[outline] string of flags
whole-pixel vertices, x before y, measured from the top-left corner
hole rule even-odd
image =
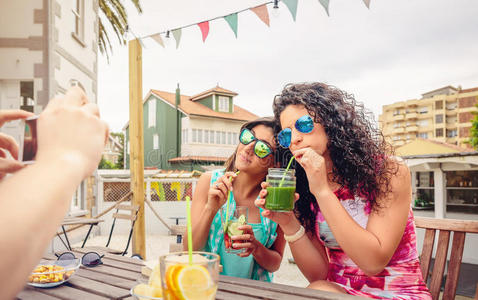
[[[209,23],[217,19],[224,19],[232,30],[237,39],[238,33],[238,14],[247,11],[253,12],[265,25],[270,26],[268,5],[273,4],[272,10],[278,9],[278,2],[282,1],[288,9],[291,14],[294,21],[296,20],[297,9],[298,5],[298,0],[274,0],[272,1],[266,2],[257,6],[251,7],[223,16],[216,17],[211,19],[187,25],[173,29],[141,37],[141,39],[151,38],[152,39],[164,48],[165,44],[162,35],[166,38],[170,38],[170,34],[172,34],[176,43],[176,49],[178,48],[181,40],[182,29],[194,26],[198,26],[201,32],[203,42],[205,42],[209,34],[209,30],[210,28]],[[318,0],[329,17],[329,0]],[[370,8],[370,0],[362,0],[367,8]]]

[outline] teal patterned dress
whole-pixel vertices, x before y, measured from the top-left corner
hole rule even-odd
[[[215,253],[220,255],[220,262],[223,266],[223,272],[220,274],[230,276],[239,277],[263,281],[271,282],[274,275],[260,266],[254,259],[252,255],[245,257],[240,257],[235,254],[230,254],[225,251],[224,238],[224,233],[219,210],[214,217],[210,227],[208,239],[204,249],[204,251]],[[269,219],[264,217],[260,213],[261,222],[256,224],[251,224],[256,239],[269,249],[273,245],[277,236],[276,230],[278,225]],[[213,171],[210,184],[212,185],[220,177],[224,174],[224,169]],[[229,209],[235,211],[236,203],[232,195]],[[259,212],[262,212],[261,207]]]

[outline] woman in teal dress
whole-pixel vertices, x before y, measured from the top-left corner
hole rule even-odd
[[[279,269],[282,258],[285,242],[282,231],[275,222],[262,216],[262,209],[255,206],[254,202],[257,198],[261,189],[260,183],[265,180],[269,168],[275,166],[274,154],[276,145],[273,133],[274,123],[272,118],[261,118],[244,124],[241,128],[239,143],[234,153],[227,161],[224,169],[208,172],[201,175],[194,192],[191,210],[192,222],[193,249],[216,253],[220,255],[220,262],[223,267],[221,274],[231,276],[272,282],[272,273]],[[235,254],[225,252],[223,227],[221,223],[220,208],[226,205],[226,201],[230,191],[232,195],[228,209],[234,210],[236,206],[248,206],[248,224],[238,227],[243,231],[243,235],[233,236],[233,249],[244,249],[243,253]],[[187,240],[183,247],[187,250]]]

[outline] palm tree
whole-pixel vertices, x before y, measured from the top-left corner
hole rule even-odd
[[[112,45],[105,26],[105,22],[109,23],[113,29],[120,44],[122,45],[126,44],[126,39],[125,41],[124,35],[127,29],[128,23],[128,16],[121,0],[99,0],[100,13],[99,24],[99,50],[109,58],[109,54],[112,50]],[[140,5],[140,0],[129,0],[132,2],[139,13],[142,13],[142,9]]]

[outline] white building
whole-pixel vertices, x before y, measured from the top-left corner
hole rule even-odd
[[[0,6],[0,109],[23,109],[36,113],[40,113],[51,98],[65,93],[70,86],[79,85],[84,89],[90,101],[97,103],[97,60],[98,38],[98,0],[71,0],[67,1],[53,0],[26,0],[16,1],[2,0]],[[71,211],[79,213],[85,208],[84,189],[84,183],[78,190],[72,202]],[[10,135],[19,140],[20,130],[17,121],[5,125],[0,131]]]
[[[96,103],[97,87],[98,13],[98,1],[72,0],[68,1],[50,0],[24,0],[20,1],[1,1],[0,13],[0,109],[24,109],[37,113],[41,112],[51,98],[57,95],[64,94],[71,85],[79,85],[85,90],[89,100]],[[17,139],[19,134],[16,123],[5,125],[2,131],[12,135]]]

